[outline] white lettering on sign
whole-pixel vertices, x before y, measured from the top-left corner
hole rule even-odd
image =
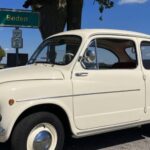
[[[6,19],[7,21],[11,21],[24,22],[28,22],[28,17],[24,17],[16,16],[6,15]]]

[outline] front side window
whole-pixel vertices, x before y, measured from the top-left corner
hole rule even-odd
[[[105,39],[100,38],[95,40],[96,59],[95,61],[96,63],[94,67],[96,66],[98,70],[99,69],[131,69],[136,68],[137,64],[137,60],[136,47],[134,42],[130,40],[114,39],[109,39],[111,38]],[[88,68],[88,66],[87,65],[86,69],[90,69],[92,68]]]
[[[100,44],[97,48],[97,56],[98,68],[101,69],[105,69],[112,68],[112,66],[119,62],[118,57],[110,50],[106,48],[100,47]]]
[[[142,42],[141,45],[141,49],[142,55],[143,65],[146,69],[150,69],[150,42]]]
[[[70,63],[72,61],[76,54],[81,44],[81,38],[77,36],[71,36],[67,35],[69,36],[62,36],[54,37],[50,39],[49,39],[42,44],[41,45],[33,55],[29,61],[29,64],[36,63],[46,63],[60,65],[66,65]]]
[[[125,51],[131,60],[136,61],[136,50],[134,46],[133,47],[129,47],[125,49]]]

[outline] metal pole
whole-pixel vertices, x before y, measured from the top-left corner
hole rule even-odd
[[[16,66],[20,65],[19,64],[19,50],[20,49],[16,48]]]
[[[16,66],[20,65],[19,64],[19,48],[16,48]],[[20,27],[16,27],[16,30],[20,29],[18,28]]]

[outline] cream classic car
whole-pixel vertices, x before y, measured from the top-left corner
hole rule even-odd
[[[31,58],[26,66],[0,70],[0,142],[6,142],[9,138],[11,141],[11,148],[14,150],[62,150],[65,137],[65,135],[71,135],[76,138],[127,128],[139,126],[150,122],[150,36],[145,34],[116,30],[78,30],[60,33],[47,39],[40,45]]]

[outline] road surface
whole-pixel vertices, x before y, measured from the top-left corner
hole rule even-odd
[[[111,133],[104,134],[91,137],[84,138],[80,139],[69,139],[65,145],[64,150],[150,150],[150,125],[140,128],[137,128],[120,131],[115,132]],[[9,149],[9,145],[8,143],[6,144],[0,144],[0,150],[11,150]]]

